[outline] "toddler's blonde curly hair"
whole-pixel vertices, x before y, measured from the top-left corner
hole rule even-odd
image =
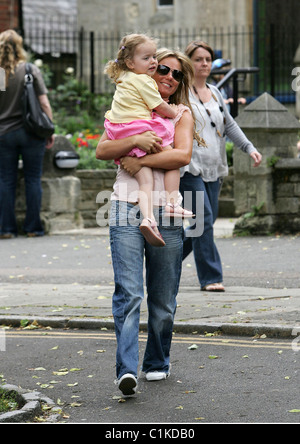
[[[128,34],[122,38],[120,42],[116,60],[111,60],[105,65],[104,73],[111,79],[114,84],[117,80],[122,72],[130,70],[127,65],[128,60],[131,60],[133,57],[137,46],[144,43],[149,42],[153,43],[154,46],[157,47],[157,40],[144,34]]]

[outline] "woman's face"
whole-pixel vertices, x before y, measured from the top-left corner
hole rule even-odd
[[[180,62],[177,58],[173,57],[166,57],[158,62],[159,65],[165,65],[171,68],[168,74],[164,75],[160,75],[157,71],[154,75],[153,78],[156,82],[158,86],[158,89],[163,99],[165,100],[175,93],[178,87],[179,82],[175,80],[172,76],[172,70],[183,70]]]
[[[201,47],[198,47],[193,53],[191,59],[193,63],[195,70],[195,77],[202,77],[207,78],[209,75],[211,71],[212,63],[212,58],[210,52],[205,49]]]

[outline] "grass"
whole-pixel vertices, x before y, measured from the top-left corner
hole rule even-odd
[[[15,410],[19,408],[19,405],[17,399],[17,394],[14,392],[9,392],[5,390],[0,387],[0,414]]]

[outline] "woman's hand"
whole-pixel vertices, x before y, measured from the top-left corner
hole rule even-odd
[[[140,160],[141,158],[129,156],[125,156],[120,159],[120,164],[121,166],[129,175],[134,176],[142,167]]]
[[[46,141],[46,149],[51,149],[54,143],[54,135],[50,136]]]
[[[250,156],[254,161],[253,167],[258,167],[260,164],[262,160],[262,155],[257,151],[255,151],[251,153]]]
[[[163,150],[162,145],[161,147],[162,139],[157,136],[155,132],[151,131],[146,132],[142,133],[135,136],[135,145],[144,151],[148,154],[154,154],[159,152]],[[120,158],[120,163],[122,168],[129,174],[133,177],[142,167],[141,158],[136,157],[126,156]]]
[[[157,136],[155,132],[151,131],[148,131],[141,134],[139,134],[135,136],[136,140],[136,146],[147,153],[147,154],[156,153],[162,151],[162,145],[161,147],[162,140],[161,138]]]

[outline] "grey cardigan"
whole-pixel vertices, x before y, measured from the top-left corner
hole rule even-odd
[[[257,150],[247,138],[230,114],[219,90],[213,85],[208,86],[219,102],[216,102],[212,97],[210,101],[202,105],[194,92],[190,91],[190,100],[196,120],[196,129],[199,135],[205,142],[206,146],[199,145],[195,139],[193,142],[193,149],[191,162],[179,170],[182,177],[186,171],[196,176],[200,175],[205,182],[215,181],[219,178],[228,175],[228,169],[225,145],[225,137],[222,137],[225,131],[227,137],[240,149],[245,153],[250,154]],[[205,109],[209,110],[211,114],[211,119]],[[212,127],[211,121],[215,123],[216,127]],[[217,133],[217,129],[222,136],[221,138]],[[224,126],[224,116],[226,120],[226,124]],[[219,109],[221,105],[223,112]]]

